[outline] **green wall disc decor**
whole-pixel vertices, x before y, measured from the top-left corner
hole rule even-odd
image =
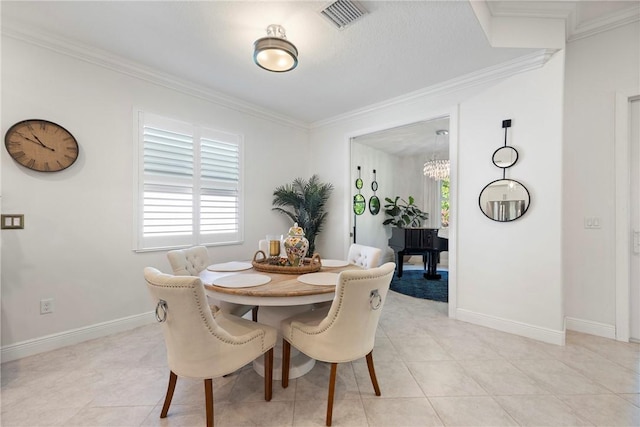
[[[380,201],[376,194],[378,188],[378,184],[376,178],[376,171],[374,168],[373,173],[373,180],[371,184],[371,188],[374,194],[369,200],[369,210],[372,215],[377,215],[380,210]]]
[[[357,167],[358,173],[358,177],[355,182],[355,186],[358,192],[355,196],[354,194],[353,203],[353,210],[356,215],[362,215],[366,208],[366,202],[364,196],[360,192],[363,186],[363,182],[360,175],[361,167],[359,166]]]

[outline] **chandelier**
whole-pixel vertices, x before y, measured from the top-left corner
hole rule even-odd
[[[449,177],[450,169],[450,164],[449,160],[439,160],[433,159],[425,162],[423,171],[424,175],[437,181],[440,181]]]
[[[432,159],[424,163],[423,173],[426,176],[437,181],[443,180],[449,177],[450,173],[450,161],[447,159],[435,159],[435,155]],[[442,135],[444,136],[448,134],[448,130],[436,130],[436,143],[438,136]]]

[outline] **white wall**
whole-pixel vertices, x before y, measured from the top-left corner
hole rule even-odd
[[[452,169],[452,223],[456,229],[450,231],[450,251],[456,255],[458,266],[450,264],[450,283],[453,294],[449,301],[456,317],[550,342],[563,343],[563,326],[560,237],[561,196],[562,99],[564,54],[560,52],[542,68],[516,75],[507,79],[440,95],[413,97],[405,102],[395,102],[314,128],[311,133],[312,160],[337,184],[337,197],[332,200],[332,211],[344,213],[341,219],[337,214],[328,222],[323,249],[333,253],[346,250],[351,189],[351,174],[344,172],[350,163],[331,160],[349,156],[348,137],[419,121],[446,116],[451,116],[450,136]],[[484,185],[500,176],[500,170],[491,163],[491,155],[503,142],[501,123],[503,119],[514,119],[513,137],[522,157],[512,173],[530,188],[534,205],[525,218],[510,224],[499,224],[486,219],[478,207],[478,195]],[[497,271],[506,271],[508,275],[498,276]]]
[[[361,176],[363,180],[363,188],[360,193],[365,197],[367,208],[363,215],[355,216],[356,226],[356,243],[386,249],[388,237],[382,222],[386,219],[384,212],[384,198],[391,195],[395,186],[395,158],[386,153],[359,143],[352,143],[351,152],[352,158],[358,160],[351,168],[351,199],[356,194],[355,181],[357,177],[357,166],[361,166]],[[368,208],[368,203],[373,194],[371,187],[374,169],[376,169],[376,179],[378,186],[376,193],[381,203],[380,212],[375,216],[371,214]],[[340,250],[333,254],[329,254],[331,258],[343,258],[344,256]]]
[[[614,109],[616,92],[640,94],[640,24],[636,22],[622,27],[572,42],[567,45],[566,64],[563,182],[564,204],[563,220],[564,274],[566,301],[566,315],[571,321],[567,323],[568,327],[615,338],[615,230]],[[601,229],[584,229],[584,217],[597,217],[601,219]]]
[[[387,196],[393,199],[398,195],[407,202],[411,195],[415,200],[415,204],[422,209],[424,209],[425,177],[423,173],[423,166],[427,156],[396,156],[394,171],[396,178],[396,182],[392,191],[387,193]],[[434,212],[428,212],[430,216]]]
[[[3,36],[2,43],[2,133],[18,120],[42,118],[61,124],[75,136],[80,146],[79,160],[68,170],[51,174],[32,172],[18,165],[1,149],[1,168],[3,213],[24,213],[25,230],[2,230],[2,349],[9,345],[149,312],[152,308],[142,277],[142,268],[149,265],[170,271],[164,252],[136,253],[132,251],[133,219],[133,110],[137,107],[163,115],[243,134],[245,146],[245,244],[210,248],[211,259],[218,261],[250,258],[257,248],[257,241],[269,232],[286,232],[289,226],[285,218],[271,211],[272,192],[276,186],[287,183],[297,176],[308,177],[310,170],[305,162],[288,162],[287,153],[304,151],[308,143],[308,131],[279,124],[164,87]],[[54,298],[55,313],[39,315],[39,301],[43,298]]]
[[[562,342],[564,329],[561,268],[562,156],[562,108],[564,53],[560,50],[543,68],[515,76],[462,103],[460,109],[459,145],[458,240],[458,310],[464,318],[506,330],[518,324],[528,325],[532,336],[552,342]],[[503,119],[512,119],[508,143],[519,151],[518,162],[506,171],[506,177],[515,179],[527,187],[531,195],[530,207],[523,217],[513,222],[501,223],[488,220],[479,209],[478,197],[485,184],[502,177],[502,171],[492,163],[492,153],[504,144],[504,131],[501,127]]]

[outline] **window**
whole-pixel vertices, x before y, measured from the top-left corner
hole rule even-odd
[[[449,227],[449,210],[450,180],[448,177],[440,181],[441,203],[441,227]]]
[[[136,250],[147,250],[181,246],[230,244],[242,242],[242,203],[241,192],[242,140],[241,136],[161,117],[144,112],[139,112],[138,165]]]

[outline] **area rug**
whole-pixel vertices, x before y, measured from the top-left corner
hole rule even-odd
[[[410,296],[418,298],[432,300],[442,302],[448,302],[448,273],[445,271],[437,271],[442,277],[438,280],[428,280],[423,277],[423,270],[405,270],[402,277],[398,278],[396,273],[393,278],[390,287],[391,290]]]

